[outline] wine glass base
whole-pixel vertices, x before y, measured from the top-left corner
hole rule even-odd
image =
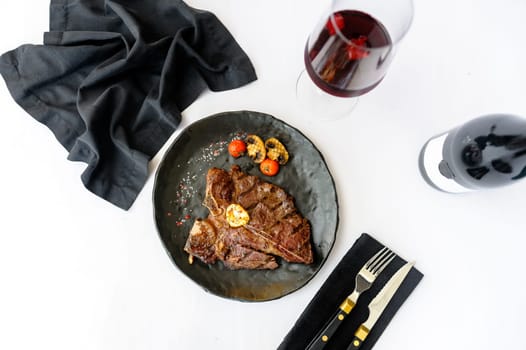
[[[327,93],[314,84],[305,69],[303,70],[298,77],[296,85],[296,97],[298,105],[302,115],[309,119],[319,121],[331,121],[341,119],[350,115],[358,102],[358,97],[339,97]]]
[[[450,193],[461,193],[472,192],[472,190],[460,185],[454,180],[454,176],[451,172],[450,176],[443,175],[448,173],[448,165],[443,160],[442,150],[448,133],[445,133],[429,140],[424,146],[420,154],[419,163],[419,167],[424,180],[433,187],[439,190]],[[447,167],[441,171],[440,167]]]

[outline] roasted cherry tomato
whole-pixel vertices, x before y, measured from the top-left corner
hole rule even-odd
[[[228,147],[229,152],[232,157],[237,158],[244,154],[246,152],[247,148],[245,142],[241,140],[236,139],[236,140],[231,141]]]
[[[267,158],[260,163],[260,170],[263,174],[268,176],[272,176],[276,175],[279,171],[279,163],[275,160],[274,160]]]

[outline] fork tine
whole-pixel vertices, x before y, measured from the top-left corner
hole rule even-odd
[[[369,259],[365,265],[365,266],[368,270],[372,264],[376,261],[379,256],[384,254],[388,249],[387,247],[383,247],[382,249],[377,252],[374,256]]]
[[[367,268],[370,272],[371,271],[377,267],[385,258],[391,251],[386,247],[385,247],[378,253],[382,253],[378,255],[375,255],[368,263]]]
[[[370,266],[369,271],[373,272],[381,266],[382,266],[385,261],[390,257],[392,252],[390,249],[386,249],[386,251]]]
[[[396,254],[391,251],[390,250],[390,254],[386,257],[387,259],[382,262],[381,265],[377,266],[375,270],[373,272],[374,275],[379,275],[385,268],[396,256]]]

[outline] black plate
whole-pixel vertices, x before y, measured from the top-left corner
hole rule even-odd
[[[199,120],[182,131],[166,153],[157,170],[153,193],[154,214],[159,235],[172,261],[186,275],[208,291],[218,296],[247,301],[264,301],[278,298],[294,291],[306,284],[318,271],[326,259],[334,243],[338,222],[338,203],[334,182],[321,153],[300,131],[269,115],[250,111],[237,111],[218,114]],[[275,270],[253,271],[244,270],[230,271],[220,262],[209,266],[194,258],[194,264],[189,264],[188,255],[183,249],[186,239],[196,217],[207,217],[209,211],[201,204],[205,193],[206,175],[208,169],[213,166],[229,170],[232,164],[239,164],[243,171],[259,176],[264,180],[278,185],[294,197],[297,208],[311,223],[314,254],[314,263],[310,265],[288,263],[278,258],[279,267]],[[267,177],[261,174],[257,166],[246,156],[236,159],[229,156],[227,149],[229,142],[237,136],[243,136],[249,133],[259,134],[262,138],[276,137],[284,143],[291,155],[288,163],[282,167],[275,177]]]

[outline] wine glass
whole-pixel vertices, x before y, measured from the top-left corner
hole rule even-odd
[[[332,0],[330,7],[322,16],[319,22],[310,35],[307,41],[304,54],[305,68],[299,77],[296,86],[296,92],[299,104],[306,114],[317,119],[326,120],[337,119],[348,115],[357,103],[357,98],[375,88],[383,79],[396,51],[397,46],[410,27],[413,15],[413,0]]]

